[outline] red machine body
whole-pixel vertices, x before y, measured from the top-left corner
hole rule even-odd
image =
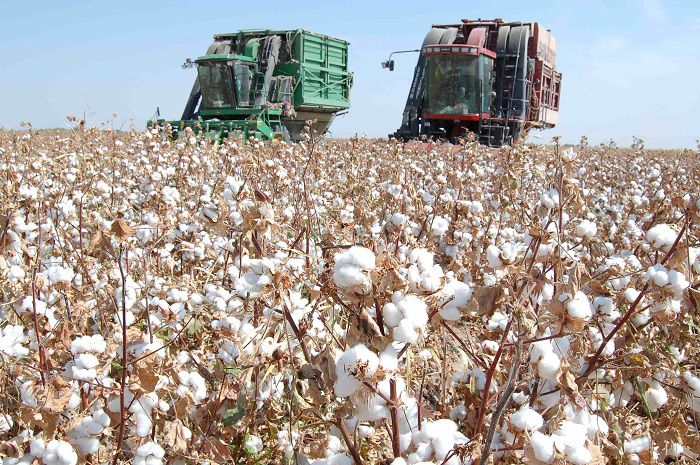
[[[434,25],[425,37],[404,112],[402,125],[393,136],[404,139],[416,138],[424,135],[429,137],[455,139],[469,132],[476,133],[482,143],[493,146],[516,143],[532,128],[553,128],[558,122],[562,74],[556,70],[556,41],[550,31],[537,23],[511,22],[496,20],[462,20],[460,24]]]

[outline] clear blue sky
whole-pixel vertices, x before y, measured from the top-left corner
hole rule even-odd
[[[700,108],[700,3],[694,0],[520,1],[365,1],[244,1],[208,2],[180,1],[61,2],[0,0],[0,126],[15,128],[22,121],[30,121],[37,127],[65,127],[65,114],[86,115],[91,125],[109,121],[116,112],[115,127],[143,126],[158,105],[166,118],[179,118],[196,72],[179,68],[185,58],[203,54],[213,34],[247,28],[304,28],[350,41],[350,65],[355,74],[350,113],[336,120],[331,129],[335,136],[359,134],[382,137],[398,128],[415,61],[415,55],[398,56],[394,73],[381,69],[380,64],[392,50],[417,48],[432,23],[458,22],[462,18],[496,18],[539,22],[552,29],[558,41],[558,68],[564,74],[559,127],[543,133],[543,141],[560,134],[566,142],[575,142],[586,134],[594,144],[611,138],[626,146],[636,134],[652,147],[694,147],[700,133],[698,112]]]

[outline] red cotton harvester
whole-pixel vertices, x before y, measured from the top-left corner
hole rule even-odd
[[[475,133],[482,144],[496,146],[517,144],[529,130],[555,127],[558,121],[561,82],[562,76],[556,69],[556,42],[551,32],[537,23],[505,22],[501,19],[489,20],[465,20],[458,24],[434,25],[425,37],[421,49],[391,53],[420,52],[404,111],[401,127],[391,137],[406,140],[423,137],[454,141],[470,132]],[[390,56],[383,66],[393,71],[394,63]]]

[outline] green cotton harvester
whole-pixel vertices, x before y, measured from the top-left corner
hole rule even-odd
[[[349,93],[352,83],[352,74],[348,72],[348,42],[320,34],[300,29],[279,31],[267,30],[244,30],[233,33],[216,35],[206,54],[193,61],[188,59],[183,67],[197,67],[197,76],[180,121],[153,119],[147,125],[171,125],[174,137],[188,126],[196,133],[203,132],[218,140],[232,135],[246,138],[298,140],[308,119],[316,121],[311,129],[320,133],[326,132],[334,117],[349,108]]]

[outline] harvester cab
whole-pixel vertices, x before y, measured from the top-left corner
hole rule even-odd
[[[217,36],[205,55],[194,60],[188,59],[182,68],[197,67],[197,76],[180,121],[152,120],[149,125],[170,123],[175,136],[188,126],[195,132],[204,132],[219,140],[232,134],[246,138],[298,140],[307,120],[316,120],[313,129],[321,133],[326,131],[335,115],[349,108],[349,92],[352,82],[352,74],[347,71],[347,42],[302,30],[288,31],[251,30]]]

